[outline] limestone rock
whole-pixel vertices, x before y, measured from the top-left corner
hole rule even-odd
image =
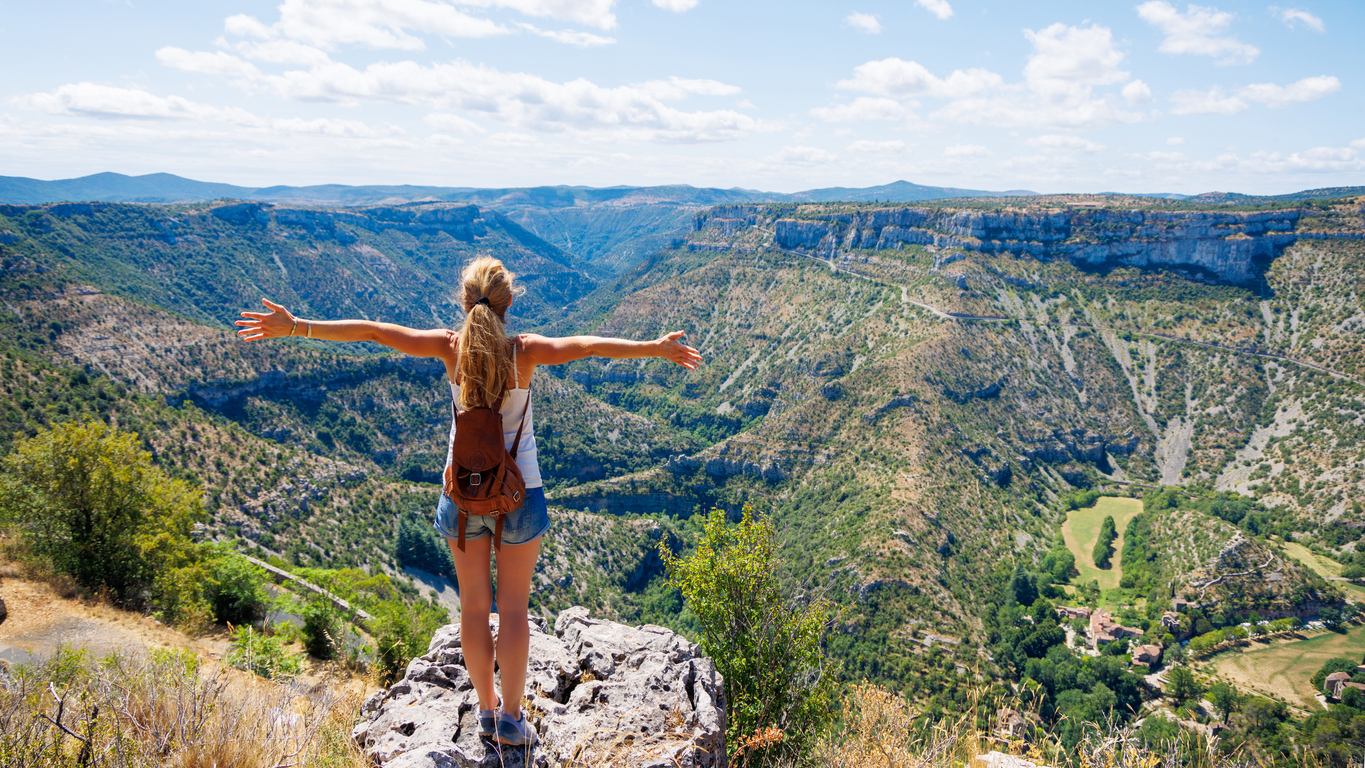
[[[586,609],[577,606],[560,613],[552,634],[538,617],[531,619],[526,713],[538,733],[540,744],[532,750],[502,746],[479,738],[477,718],[478,701],[463,660],[459,625],[449,625],[436,632],[426,654],[411,662],[402,680],[366,699],[353,736],[370,759],[386,768],[432,768],[484,766],[591,766],[600,765],[725,767],[723,682],[710,659],[701,656],[696,645],[666,629],[649,625],[634,627],[590,618]],[[496,637],[498,616],[493,616],[493,630]]]

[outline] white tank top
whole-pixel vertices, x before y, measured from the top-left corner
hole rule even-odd
[[[533,426],[534,420],[529,388],[509,388],[503,402],[500,412],[506,449],[510,451],[522,421],[523,408],[525,413],[525,423],[522,429],[522,440],[516,451],[516,463],[521,472],[527,489],[542,487],[543,483],[538,467],[537,450]],[[448,468],[450,460],[450,448],[453,444],[457,425],[452,421],[446,455]],[[453,401],[458,405],[461,392],[458,384],[450,382]],[[513,348],[514,371],[516,371],[516,344]],[[513,375],[518,377],[513,383],[519,385],[519,371]]]

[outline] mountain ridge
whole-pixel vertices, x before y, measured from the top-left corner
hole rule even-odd
[[[72,179],[42,180],[25,177],[0,176],[0,202],[15,204],[37,204],[78,201],[162,203],[201,202],[224,198],[272,202],[353,205],[405,202],[466,202],[489,206],[548,205],[555,208],[597,204],[630,205],[665,203],[702,206],[737,202],[814,202],[838,200],[879,200],[897,202],[963,197],[1026,196],[1036,193],[1020,190],[1001,192],[920,185],[901,180],[889,184],[864,188],[835,187],[784,193],[744,189],[699,188],[683,184],[643,187],[624,185],[601,187],[559,185],[555,186],[486,188],[415,185],[276,185],[257,187],[198,181],[166,173],[129,176],[109,171]]]

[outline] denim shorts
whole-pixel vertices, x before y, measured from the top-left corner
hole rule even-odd
[[[549,527],[548,511],[543,487],[526,488],[524,505],[505,515],[502,533],[502,545],[516,545],[530,542],[543,534]],[[454,504],[442,493],[434,521],[434,528],[443,536],[452,540],[458,540],[459,513]],[[493,516],[469,515],[466,524],[466,541],[494,535],[496,520]]]

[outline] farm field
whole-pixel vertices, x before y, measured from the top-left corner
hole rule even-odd
[[[1122,497],[1101,497],[1093,507],[1070,511],[1062,529],[1065,542],[1076,559],[1076,566],[1080,573],[1077,583],[1084,584],[1096,579],[1102,591],[1118,588],[1122,574],[1121,554],[1124,540],[1124,532],[1129,521],[1142,511],[1142,500]],[[1092,552],[1104,518],[1111,514],[1114,518],[1119,536],[1115,543],[1111,570],[1101,570],[1095,567]]]
[[[1354,626],[1345,634],[1327,632],[1311,637],[1244,651],[1227,651],[1216,656],[1210,662],[1220,675],[1237,685],[1239,690],[1277,698],[1312,711],[1320,709],[1314,698],[1315,691],[1310,684],[1310,678],[1328,659],[1339,657],[1360,660],[1365,646],[1365,626]]]
[[[1331,580],[1340,576],[1342,566],[1337,562],[1327,558],[1320,557],[1304,546],[1295,542],[1279,542],[1280,547],[1290,556],[1298,560],[1323,577]],[[1358,602],[1365,601],[1365,587],[1343,581],[1333,581],[1332,583],[1343,589],[1349,599]]]

